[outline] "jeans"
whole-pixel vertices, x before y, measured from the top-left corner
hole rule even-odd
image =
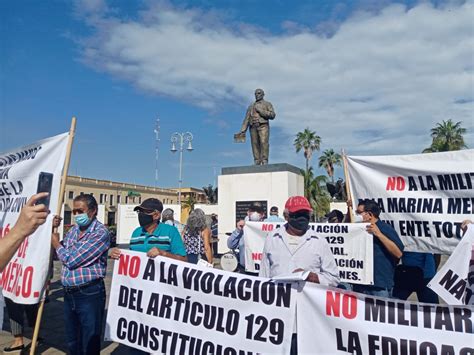
[[[372,296],[388,298],[392,298],[392,290],[372,286],[368,285],[361,285],[355,284],[352,286],[354,292],[361,293]]]
[[[69,291],[65,288],[64,305],[64,313],[65,319],[68,354],[74,355],[91,354],[99,354],[101,346],[101,335],[106,296],[103,280],[99,282],[82,288],[77,290]]]
[[[1,287],[0,285],[0,331],[3,330],[3,325],[4,307],[4,300]]]

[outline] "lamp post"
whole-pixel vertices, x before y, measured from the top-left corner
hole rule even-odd
[[[179,162],[179,177],[178,204],[181,205],[181,198],[182,176],[182,165],[184,145],[186,141],[188,144],[186,151],[193,151],[192,143],[193,137],[192,133],[188,132],[180,133],[176,132],[171,135],[171,144],[172,142],[171,152],[174,153],[178,151],[176,144],[177,142],[179,145],[179,155],[180,153]]]

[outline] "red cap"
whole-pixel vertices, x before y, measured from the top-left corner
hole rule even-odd
[[[303,196],[291,196],[287,201],[285,205],[285,209],[286,209],[290,212],[288,213],[292,213],[303,210],[312,212],[313,210],[310,204],[307,199]]]

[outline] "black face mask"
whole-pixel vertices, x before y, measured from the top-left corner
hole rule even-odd
[[[290,226],[299,231],[305,232],[307,231],[309,226],[310,216],[308,212],[297,212],[299,213],[290,214],[289,217],[288,222]]]
[[[144,227],[150,225],[152,222],[153,224],[153,216],[151,215],[140,212],[138,214],[138,220],[141,227]]]

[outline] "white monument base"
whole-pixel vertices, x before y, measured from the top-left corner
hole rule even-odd
[[[279,209],[279,215],[282,217],[284,206],[289,197],[297,195],[304,195],[304,179],[300,172],[300,168],[287,164],[268,164],[270,165],[256,166],[232,167],[222,169],[222,173],[218,178],[219,197],[218,212],[218,216],[219,222],[218,226],[219,240],[218,253],[224,253],[228,251],[227,242],[228,237],[227,233],[231,233],[235,228],[237,220],[244,218],[249,205],[254,202],[261,202],[268,216],[269,211],[272,206],[277,206]]]

